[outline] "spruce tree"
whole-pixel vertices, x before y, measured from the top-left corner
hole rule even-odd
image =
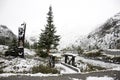
[[[17,47],[17,39],[15,38],[14,37],[12,41],[10,45],[9,43],[9,51],[11,49],[15,50]]]
[[[57,46],[60,44],[58,43],[60,39],[60,36],[55,34],[56,33],[56,29],[53,23],[53,15],[52,8],[50,5],[49,10],[50,11],[46,14],[48,15],[47,20],[47,24],[45,26],[45,30],[40,30],[43,32],[40,34],[39,43],[38,41],[38,46],[39,50],[45,51],[46,54],[49,55],[51,49],[57,49]]]

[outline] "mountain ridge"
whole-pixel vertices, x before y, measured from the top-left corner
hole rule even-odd
[[[120,13],[117,13],[117,14],[110,18],[103,24],[99,27],[94,30],[85,37],[80,40],[76,40],[80,43],[77,43],[83,48],[88,50],[97,49],[120,49],[120,37],[119,39],[120,35]]]
[[[12,38],[17,38],[15,34],[6,26],[4,25],[0,25],[0,44],[3,45],[7,45],[14,39]]]

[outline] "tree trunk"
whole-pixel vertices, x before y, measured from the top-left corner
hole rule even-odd
[[[47,49],[47,53],[49,56],[50,50],[50,49]]]

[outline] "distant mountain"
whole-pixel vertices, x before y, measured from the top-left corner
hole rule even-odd
[[[4,25],[0,25],[0,44],[4,45],[8,45],[12,40],[12,39],[17,37],[16,36],[9,28],[8,30],[8,27]]]
[[[120,49],[120,13],[117,14],[109,19],[102,25],[93,31],[87,36],[81,39],[77,40],[78,44],[80,44],[82,48],[83,47],[85,49],[89,49],[89,50],[98,48],[103,49]]]
[[[28,41],[30,45],[32,45],[37,42],[38,42],[39,38],[39,35],[34,35],[30,36],[26,36],[26,40]]]

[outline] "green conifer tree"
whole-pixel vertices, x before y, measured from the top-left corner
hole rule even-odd
[[[49,10],[49,11],[47,15],[48,15],[47,19],[47,23],[45,27],[45,30],[40,30],[43,32],[40,34],[39,43],[38,41],[38,46],[39,50],[45,51],[46,54],[49,55],[51,49],[57,49],[57,46],[60,44],[58,43],[60,39],[60,36],[55,34],[56,33],[56,29],[53,23],[53,15],[52,8],[50,5]]]
[[[13,49],[13,50],[17,48],[17,39],[15,38],[14,37],[12,41],[10,45],[9,43],[9,50],[12,49]]]

